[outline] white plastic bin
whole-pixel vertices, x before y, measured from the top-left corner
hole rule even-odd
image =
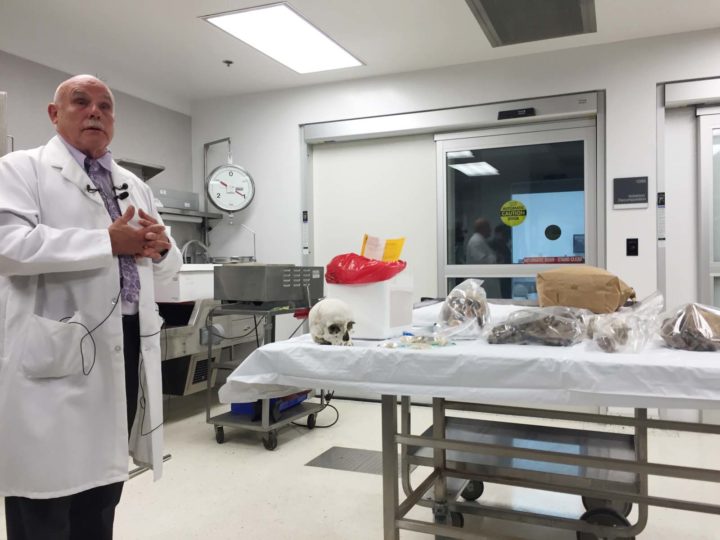
[[[337,284],[326,284],[325,292],[327,297],[343,300],[349,305],[353,313],[355,321],[354,331],[352,337],[358,339],[385,339],[402,335],[403,331],[407,330],[412,326],[413,283],[412,274],[405,270],[388,280],[374,283],[353,285]]]
[[[155,298],[156,302],[182,302],[214,298],[214,264],[183,264],[179,272],[169,281],[156,281],[155,286]]]

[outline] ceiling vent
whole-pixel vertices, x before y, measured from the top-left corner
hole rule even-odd
[[[480,24],[488,39],[493,47],[524,43],[561,37],[596,32],[595,0],[465,0]]]

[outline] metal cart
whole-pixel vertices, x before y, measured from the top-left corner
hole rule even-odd
[[[720,514],[718,505],[648,495],[648,475],[720,482],[720,471],[648,462],[647,429],[661,429],[720,434],[720,425],[715,425],[647,419],[646,409],[635,409],[634,417],[628,417],[503,406],[483,405],[433,398],[433,425],[422,436],[410,433],[410,397],[401,398],[401,429],[397,425],[397,395],[382,395],[384,540],[398,540],[401,529],[433,534],[438,538],[475,539],[477,534],[462,529],[465,513],[575,531],[579,539],[609,538],[632,538],[646,527],[649,505],[714,514]],[[485,482],[579,495],[587,511],[576,519],[498,507],[476,502],[482,495]],[[448,410],[462,410],[529,418],[559,419],[597,424],[598,430],[573,429],[453,417],[446,414]],[[434,470],[416,487],[410,484],[411,465],[429,466]],[[416,505],[433,508],[431,521],[411,520],[405,515]],[[629,426],[633,434],[601,431],[600,425]],[[404,500],[399,502],[397,450],[400,445],[400,463]],[[633,503],[638,505],[637,520],[632,524],[626,520]]]
[[[259,422],[251,417],[227,412],[211,417],[212,398],[213,394],[212,377],[213,370],[221,369],[231,371],[238,366],[232,362],[222,362],[219,357],[214,358],[212,354],[213,340],[208,338],[208,355],[210,359],[207,383],[206,422],[213,425],[217,443],[222,444],[225,439],[224,426],[230,426],[263,433],[262,442],[266,449],[273,450],[277,447],[278,441],[277,437],[278,429],[306,416],[307,418],[307,427],[312,430],[315,426],[317,413],[324,409],[326,405],[323,391],[320,390],[320,403],[302,402],[285,411],[280,411],[279,402],[274,400],[266,399],[259,400],[261,408]],[[264,344],[271,343],[275,338],[275,316],[294,313],[295,309],[288,307],[265,307],[244,303],[227,303],[216,307],[208,312],[207,321],[208,333],[213,327],[213,317],[218,315],[235,314],[250,315],[264,318]]]

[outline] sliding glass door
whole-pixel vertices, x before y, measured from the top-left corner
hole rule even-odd
[[[715,108],[698,110],[699,118],[698,146],[699,150],[699,192],[698,206],[700,215],[699,230],[700,243],[699,248],[700,259],[699,270],[699,297],[701,303],[720,307],[720,106]]]

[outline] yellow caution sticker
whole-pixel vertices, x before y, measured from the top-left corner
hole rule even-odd
[[[503,204],[500,210],[500,217],[503,223],[512,227],[519,225],[524,221],[527,214],[527,210],[525,206],[521,201],[511,200]]]

